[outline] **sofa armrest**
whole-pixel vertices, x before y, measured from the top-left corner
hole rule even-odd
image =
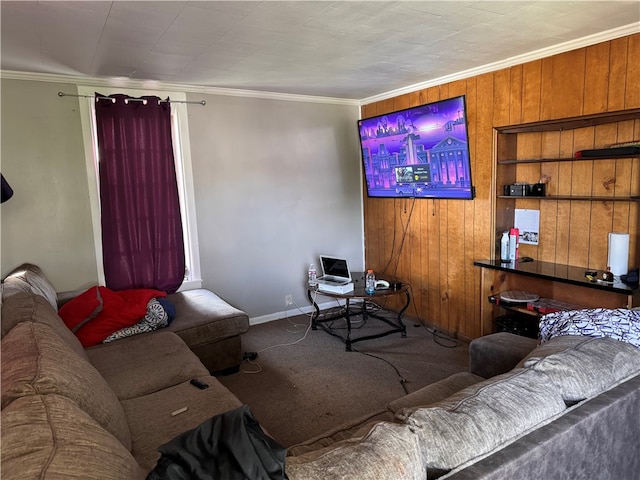
[[[65,304],[71,300],[85,292],[89,287],[85,288],[71,291],[57,292],[57,306],[58,310]]]
[[[515,367],[520,360],[521,360],[537,346],[537,340],[506,332],[499,332],[472,340],[469,345],[469,372],[484,378],[489,378],[509,371]]]

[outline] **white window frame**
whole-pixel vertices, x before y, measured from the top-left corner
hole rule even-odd
[[[177,103],[186,101],[186,94],[182,92],[174,92],[112,87],[78,86],[79,102],[80,108],[89,192],[98,281],[99,285],[105,285],[103,258],[98,169],[98,155],[95,116],[95,101],[93,97],[97,90],[103,95],[124,94],[135,97],[155,95],[161,98],[169,97],[174,102],[171,106],[172,118],[172,136],[184,237],[186,269],[185,279],[178,291],[194,289],[202,287],[193,180],[188,124],[187,103]]]

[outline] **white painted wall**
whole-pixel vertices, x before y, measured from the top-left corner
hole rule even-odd
[[[59,98],[56,93],[61,90],[74,93],[76,87],[64,84],[3,79],[1,83],[1,159],[0,170],[13,188],[14,196],[0,206],[1,232],[0,262],[3,276],[22,263],[29,262],[40,266],[59,291],[88,287],[97,282],[97,275],[80,118],[78,111],[78,98]]]
[[[322,253],[342,255],[348,258],[354,271],[363,269],[362,182],[356,123],[360,108],[350,105],[194,93],[186,95],[189,100],[206,99],[207,106],[189,105],[189,126],[203,286],[213,290],[234,305],[246,311],[257,322],[280,317],[284,309],[284,296],[291,293],[296,304],[307,307],[305,284],[307,266]],[[3,276],[19,264],[27,261],[40,265],[59,291],[85,288],[98,282],[83,142],[78,99],[57,96],[57,91],[76,93],[76,85],[47,82],[3,79],[1,86],[2,123],[0,132],[2,145],[0,169],[15,190],[15,196],[0,207],[1,231],[0,264]]]
[[[354,270],[363,270],[362,205],[360,159],[357,131],[358,107],[266,99],[194,94],[187,97],[191,100],[206,99],[206,107],[189,105],[189,121],[203,285],[244,310],[253,318],[284,311],[284,295],[291,294],[298,305],[308,305],[305,286],[307,268],[312,261],[319,267],[317,255],[326,253],[345,256]]]

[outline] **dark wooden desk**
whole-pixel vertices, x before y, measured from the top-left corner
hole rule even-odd
[[[328,333],[342,340],[346,346],[346,351],[352,351],[352,344],[361,341],[378,338],[395,333],[401,333],[402,338],[406,337],[406,327],[402,320],[402,315],[409,306],[411,301],[409,289],[409,285],[403,284],[399,289],[378,289],[372,294],[367,294],[364,289],[364,281],[356,281],[352,292],[342,294],[318,291],[316,286],[307,288],[307,296],[314,309],[312,320],[312,329],[317,330],[318,325]],[[381,333],[352,338],[351,316],[362,315],[364,322],[370,316],[389,325],[391,328]],[[381,298],[405,294],[406,303],[397,314],[395,321],[378,315],[371,307],[374,301]],[[315,299],[318,295],[345,300],[345,310],[340,314],[326,318],[319,319],[320,309]],[[346,335],[341,335],[325,324],[341,318],[345,318],[347,325]],[[356,314],[349,309],[351,300],[363,300],[363,309]]]

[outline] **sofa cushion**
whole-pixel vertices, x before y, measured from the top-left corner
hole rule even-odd
[[[522,360],[521,365],[539,372],[545,373],[559,390],[566,402],[575,402],[590,398],[610,388],[633,375],[640,373],[640,350],[630,344],[609,338],[597,338],[565,335],[553,338],[538,347]]]
[[[290,480],[312,480],[349,479],[370,480],[391,479],[395,480],[408,479],[425,479],[425,453],[419,438],[405,425],[387,422],[378,422],[364,436],[342,441],[333,446],[293,457],[287,457],[286,472]]]
[[[131,446],[131,437],[122,407],[115,395],[94,367],[86,360],[78,355],[60,339],[48,325],[29,322],[22,322],[11,330],[2,340],[1,404],[3,409],[17,398],[33,395],[59,394],[74,401],[78,406],[92,417],[104,428],[114,435],[129,450]]]
[[[423,407],[443,400],[455,393],[469,386],[485,380],[483,377],[466,372],[462,372],[452,375],[442,380],[426,386],[393,401],[386,406],[391,412],[395,413],[403,409]]]
[[[494,376],[506,373],[513,369],[522,359],[538,345],[537,340],[507,332],[498,332],[473,339],[469,345],[469,371],[474,374],[486,378],[490,378]]]
[[[167,295],[167,299],[174,304],[176,311],[176,318],[181,319],[170,324],[167,329],[176,333],[193,349],[203,345],[212,343],[217,340],[239,335],[248,331],[249,321],[246,313],[230,305],[214,293],[205,289],[196,289]]]
[[[49,325],[61,339],[79,355],[86,359],[85,351],[78,339],[65,325],[49,302],[41,296],[30,293],[18,293],[7,298],[2,305],[2,337],[16,325],[22,322],[29,321]]]
[[[210,386],[202,391],[187,381],[140,397],[123,400],[122,404],[130,427],[132,439],[132,453],[145,472],[151,472],[160,456],[157,449],[181,433],[196,427],[214,415],[234,409],[243,404],[213,376],[200,376],[199,379]]]
[[[325,447],[329,447],[340,441],[358,436],[362,436],[371,429],[373,425],[382,421],[392,422],[395,416],[389,411],[384,409],[348,421],[319,435],[311,438],[303,442],[288,448],[288,455],[296,456],[315,451]]]
[[[544,374],[529,369],[519,369],[470,386],[446,399],[431,406],[401,412],[397,417],[408,424],[420,437],[425,447],[428,471],[432,474],[441,474],[459,465],[510,443],[534,428],[564,411],[566,407],[560,394]]]
[[[86,352],[89,360],[103,377],[120,400],[142,396],[189,380],[196,377],[209,375],[209,372],[179,336],[172,332],[161,331],[151,334],[143,334],[123,339],[116,342],[89,347]]]
[[[56,395],[34,395],[18,399],[2,410],[1,446],[2,478],[7,480],[32,478],[45,479],[111,480],[134,479],[143,479],[144,476],[133,457],[116,438],[104,429],[72,401],[64,397]]]
[[[27,293],[32,293],[44,297],[54,309],[57,309],[57,295],[54,287],[45,276],[42,270],[36,265],[25,263],[15,269],[7,275],[3,281],[3,288],[2,292],[3,300],[10,296],[20,292]]]

